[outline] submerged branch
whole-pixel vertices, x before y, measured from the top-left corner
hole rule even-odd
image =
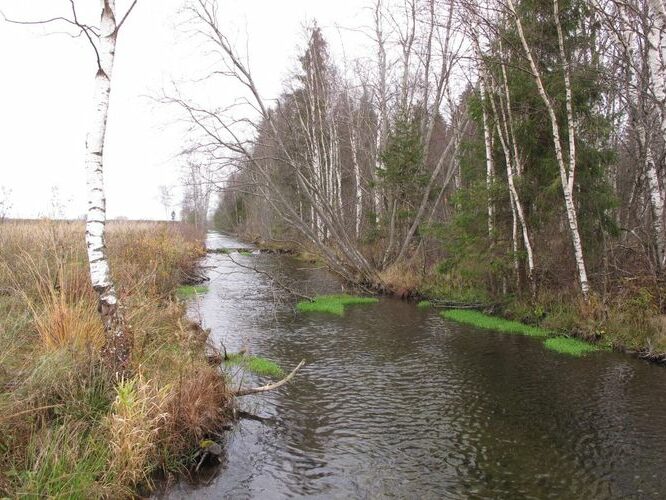
[[[238,397],[255,394],[259,394],[271,391],[276,389],[288,383],[305,364],[305,360],[302,360],[291,373],[281,380],[277,382],[263,386],[252,388],[244,389],[240,389],[234,392],[232,396]]]

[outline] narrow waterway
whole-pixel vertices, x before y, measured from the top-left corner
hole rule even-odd
[[[294,300],[272,285],[267,276],[235,265],[231,260],[285,277],[307,292],[339,292],[342,285],[322,269],[286,256],[234,254],[209,256],[210,291],[191,306],[191,314],[199,316],[212,333],[213,342],[222,342],[230,352],[246,347],[253,354],[273,359],[289,370],[304,358],[308,362],[293,383],[263,397],[243,398],[242,408],[269,419],[265,423],[243,419],[227,437],[222,468],[204,485],[180,484],[169,493],[169,498],[278,498],[293,497],[338,498],[666,498],[666,369],[619,354],[603,352],[579,360],[545,350],[539,340],[479,330],[445,321],[434,311],[421,311],[414,304],[383,298],[379,304],[348,309],[344,317],[294,313]],[[247,247],[231,238],[211,232],[208,247]]]

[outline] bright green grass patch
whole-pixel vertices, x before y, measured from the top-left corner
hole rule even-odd
[[[431,302],[427,300],[423,300],[423,301],[418,302],[417,307],[421,309],[427,309],[433,306]]]
[[[545,329],[488,315],[472,310],[447,310],[440,312],[443,318],[458,322],[475,326],[484,329],[500,331],[500,332],[517,334],[536,337],[546,337],[550,335],[549,331]]]
[[[380,301],[376,298],[370,297],[358,297],[344,294],[338,295],[329,295],[317,296],[311,301],[302,301],[297,304],[297,310],[301,312],[319,312],[332,314],[342,316],[345,310],[345,306],[369,304],[374,304]]]
[[[560,353],[578,357],[586,355],[587,353],[601,350],[601,348],[599,347],[584,341],[561,336],[559,337],[549,338],[544,343],[546,348]]]
[[[265,358],[254,356],[248,356],[240,354],[229,354],[226,363],[230,365],[239,366],[248,371],[258,375],[276,377],[280,377],[284,375],[283,369],[276,363]]]
[[[186,299],[194,297],[196,295],[204,294],[208,291],[208,287],[199,285],[196,286],[186,285],[184,286],[180,286],[176,291],[177,296],[182,299]]]

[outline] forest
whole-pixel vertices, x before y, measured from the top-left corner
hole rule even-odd
[[[198,12],[229,70],[224,74],[245,84],[249,113],[203,109],[180,102],[208,139],[195,150],[225,172],[214,221],[216,226],[258,242],[302,249],[318,255],[329,267],[349,281],[371,289],[465,305],[482,305],[519,320],[575,332],[586,338],[606,341],[659,359],[666,348],[663,325],[664,219],[664,140],[666,136],[664,10],[660,1],[592,1],[544,0],[469,2],[414,1],[373,3],[374,25],[366,32],[376,51],[367,61],[335,61],[320,26],[309,26],[306,47],[298,59],[300,65],[275,104],[263,103],[244,61],[216,25],[213,6],[204,2]]]

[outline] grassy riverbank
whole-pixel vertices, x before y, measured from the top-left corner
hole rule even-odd
[[[553,336],[563,336],[580,340],[586,343],[635,354],[655,360],[666,360],[666,318],[660,314],[658,292],[646,287],[628,286],[615,294],[608,294],[604,297],[594,294],[586,301],[576,294],[556,293],[543,290],[533,296],[528,293],[521,295],[508,295],[494,294],[482,289],[467,287],[462,284],[453,288],[450,282],[446,284],[438,283],[442,278],[433,274],[425,278],[414,293],[436,302],[455,304],[473,303],[483,309],[493,309],[494,315],[489,321],[493,329],[501,330],[505,321],[521,324],[523,328],[542,330]],[[568,350],[551,340],[547,346],[557,350]],[[573,351],[579,351],[578,346],[572,346]]]
[[[443,318],[453,321],[474,326],[478,328],[512,334],[541,338],[545,338],[544,347],[559,353],[577,357],[601,350],[599,346],[580,340],[560,335],[553,331],[515,321],[508,320],[494,316],[490,316],[474,310],[457,310],[445,310],[440,313]]]
[[[184,319],[184,304],[175,296],[179,285],[195,272],[198,259],[204,254],[200,238],[185,225],[153,223],[109,223],[108,244],[111,267],[134,339],[130,379],[114,380],[103,368],[98,355],[104,339],[88,275],[82,222],[1,222],[0,227],[0,422],[0,496],[44,498],[126,497],[150,485],[150,478],[155,471],[174,472],[186,467],[198,442],[220,428],[227,419],[226,409],[230,398],[222,375],[207,363],[205,352],[206,333]]]
[[[393,265],[378,274],[382,282],[377,288],[400,297],[415,297],[421,299],[417,306],[424,308],[444,304],[450,307],[474,305],[480,309],[493,310],[495,319],[519,322],[527,328],[539,328],[565,338],[570,338],[659,361],[666,361],[666,315],[662,314],[666,293],[652,278],[636,276],[607,284],[607,289],[603,295],[593,293],[588,301],[582,299],[574,284],[558,291],[542,284],[535,295],[529,294],[529,287],[525,287],[522,293],[505,293],[490,286],[488,280],[492,273],[485,262],[471,255],[456,267],[447,260],[425,267],[417,258],[410,264]],[[293,241],[262,242],[257,236],[242,234],[238,238],[256,243],[260,246],[280,253],[287,252],[312,261],[318,261],[311,251]],[[328,306],[307,303],[301,307],[324,310]],[[331,314],[342,314],[339,306],[329,307]]]

